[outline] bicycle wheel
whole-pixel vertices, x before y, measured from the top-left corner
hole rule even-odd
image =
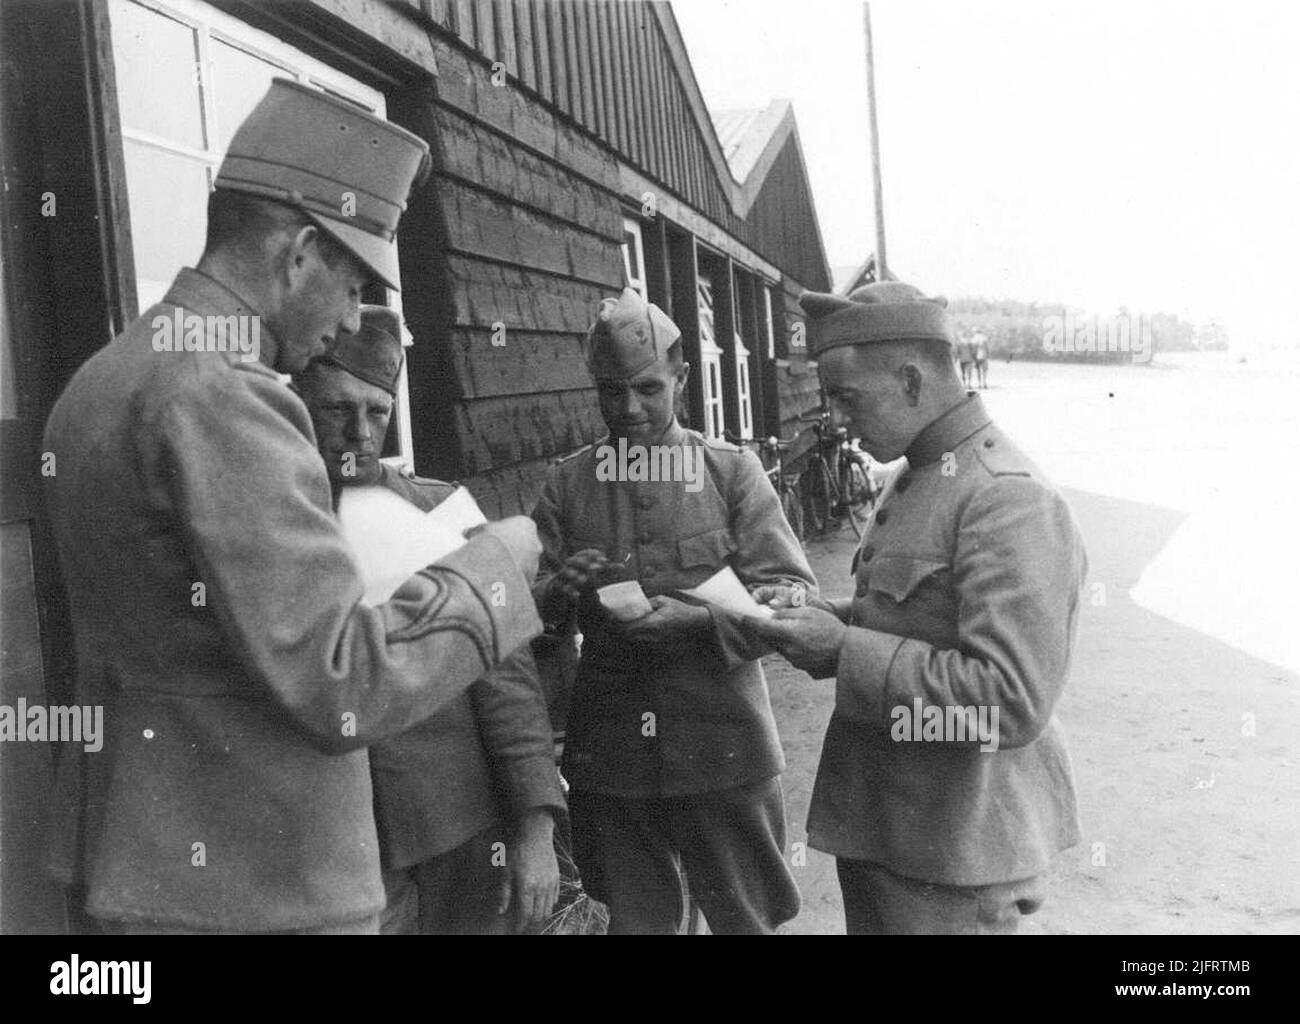
[[[864,468],[855,460],[847,460],[841,464],[841,492],[843,496],[847,516],[856,534],[861,537],[860,522],[865,519],[874,502],[871,485]]]
[[[805,500],[805,526],[810,528],[812,534],[818,535],[828,530],[834,522],[834,507],[838,497],[836,487],[824,460],[817,456],[812,462],[805,473],[803,488]]]
[[[795,537],[802,543],[804,539],[804,520],[802,504],[802,497],[797,486],[787,485],[782,488],[781,499],[782,509]]]

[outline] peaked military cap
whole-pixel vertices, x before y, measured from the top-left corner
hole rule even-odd
[[[657,362],[682,335],[673,321],[656,305],[647,303],[633,288],[624,288],[620,298],[604,298],[588,337],[588,363],[593,376],[599,379],[625,379],[634,376]]]
[[[952,345],[952,338],[946,309],[947,300],[941,297],[927,297],[914,287],[901,282],[887,281],[863,285],[846,296],[805,291],[799,301],[807,317],[809,350],[814,357],[832,347],[900,340],[937,340]]]
[[[430,167],[429,147],[422,139],[339,98],[286,79],[276,78],[263,98],[235,132],[213,186],[265,197],[302,210],[316,225],[340,242],[386,286],[397,289],[398,267],[395,238],[399,220],[413,187],[423,183]]]

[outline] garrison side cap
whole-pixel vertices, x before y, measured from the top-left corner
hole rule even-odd
[[[340,332],[333,347],[324,355],[317,357],[313,362],[339,368],[366,382],[381,388],[396,398],[404,355],[401,339],[401,316],[394,310],[387,306],[368,305],[361,308],[361,326],[359,332]]]
[[[887,281],[861,286],[846,297],[827,293],[805,292],[799,299],[807,318],[809,349],[813,358],[832,347],[904,340],[934,340],[953,345],[945,298],[926,296],[913,286],[901,282]]]
[[[618,298],[604,298],[588,335],[588,366],[595,379],[628,379],[655,364],[682,335],[678,327],[658,306],[646,302],[638,292],[628,286]]]
[[[375,116],[352,103],[288,79],[275,78],[264,96],[234,134],[213,186],[263,197],[301,209],[315,224],[337,240],[387,287],[397,289],[398,269],[395,234],[410,193],[427,178],[431,162],[428,144],[407,130]]]

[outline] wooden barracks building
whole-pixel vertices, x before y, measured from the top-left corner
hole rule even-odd
[[[603,431],[581,344],[599,300],[629,284],[663,307],[682,328],[693,377],[685,419],[706,434],[795,435],[798,417],[818,407],[817,377],[798,343],[798,294],[832,289],[793,112],[784,100],[746,111],[707,111],[669,3],[601,0],[4,0],[0,5],[3,288],[0,293],[2,663],[0,705],[72,703],[73,646],[55,556],[41,509],[41,432],[52,402],[80,363],[162,295],[178,268],[195,263],[202,248],[207,194],[230,135],[276,76],[288,76],[346,98],[421,135],[433,148],[434,176],[412,199],[399,233],[402,292],[365,296],[401,307],[409,328],[407,370],[386,451],[424,475],[465,480],[490,516],[528,511],[551,461],[599,438]],[[58,744],[5,742],[0,749],[0,931],[64,930],[68,911],[42,874],[43,828]]]

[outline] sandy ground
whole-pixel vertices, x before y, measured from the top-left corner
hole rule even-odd
[[[1300,400],[1300,360],[1252,356],[1244,364],[1225,356],[1160,356],[1146,368],[995,363],[985,399],[994,417],[1065,491],[1085,537],[1090,563],[1075,664],[1057,713],[1068,731],[1085,841],[1056,859],[1048,904],[1023,929],[1041,933],[1300,933],[1300,631],[1293,622],[1300,582]],[[833,700],[833,688],[772,657],[765,663],[790,768],[785,777],[791,843],[801,843],[816,765]],[[796,868],[804,909],[783,931],[799,934],[840,933],[843,924],[833,859],[811,850]],[[809,543],[810,558],[824,589],[831,597],[848,594],[853,537],[846,527],[839,535]]]

